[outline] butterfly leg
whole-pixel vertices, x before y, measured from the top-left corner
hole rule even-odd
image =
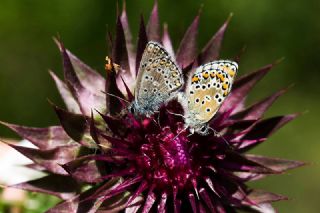
[[[214,134],[215,137],[222,138],[222,139],[226,144],[226,145],[232,149],[234,149],[234,147],[225,139],[221,133],[212,128],[213,127],[208,126],[208,128],[212,130]]]

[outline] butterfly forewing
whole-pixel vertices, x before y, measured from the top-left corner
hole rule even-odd
[[[139,70],[136,86],[135,97],[135,107],[138,113],[148,115],[153,113],[175,93],[183,84],[183,78],[181,70],[178,67],[175,62],[166,50],[159,44],[155,42],[149,42],[146,47],[143,54],[140,65]]]

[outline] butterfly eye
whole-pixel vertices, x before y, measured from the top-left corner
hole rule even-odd
[[[135,111],[134,106],[133,104],[133,106],[129,108],[129,112],[132,114],[134,114]]]
[[[207,129],[206,126],[202,126],[204,127],[201,127],[200,131],[201,133],[205,133]]]

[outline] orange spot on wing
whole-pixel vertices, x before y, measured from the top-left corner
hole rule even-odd
[[[224,66],[220,66],[220,67],[223,71],[228,73],[231,77],[234,77],[235,73],[235,71],[233,71],[230,67]]]
[[[222,86],[224,90],[228,89],[228,85],[227,84],[223,84]]]
[[[223,82],[225,79],[222,74],[217,74],[217,77]]]
[[[203,73],[202,74],[203,78],[206,79],[209,77],[209,74],[205,72]]]
[[[198,82],[199,80],[200,79],[196,76],[195,75],[192,79],[193,84],[194,82]]]
[[[235,73],[236,72],[230,69],[226,72],[232,77],[234,77]]]

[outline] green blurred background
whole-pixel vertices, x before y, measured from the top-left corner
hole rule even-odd
[[[320,189],[320,159],[319,126],[320,102],[319,98],[320,80],[319,62],[320,58],[320,4],[318,0],[303,1],[299,0],[284,1],[272,0],[213,0],[185,1],[159,0],[160,20],[168,23],[170,33],[176,47],[186,29],[203,3],[203,8],[200,23],[199,43],[202,47],[226,19],[231,11],[235,13],[226,34],[222,50],[222,58],[231,58],[237,54],[244,45],[247,49],[240,62],[240,75],[281,58],[286,57],[255,89],[250,96],[249,102],[261,98],[293,83],[294,87],[274,104],[267,116],[299,112],[304,114],[278,132],[265,143],[253,151],[254,153],[305,161],[310,165],[281,176],[275,176],[251,185],[290,196],[290,200],[275,204],[279,212],[320,212]],[[46,98],[48,98],[59,105],[63,105],[54,84],[48,74],[48,68],[52,69],[62,77],[60,55],[51,37],[59,35],[67,47],[80,58],[94,68],[103,72],[106,53],[106,28],[114,30],[116,15],[116,1],[107,0],[53,0],[49,1],[37,0],[0,0],[0,120],[31,126],[42,127],[59,123]],[[139,19],[141,12],[147,20],[152,9],[153,1],[139,0],[127,0],[127,7],[130,25],[135,37],[137,35]],[[0,126],[0,137],[17,137],[13,133]]]

